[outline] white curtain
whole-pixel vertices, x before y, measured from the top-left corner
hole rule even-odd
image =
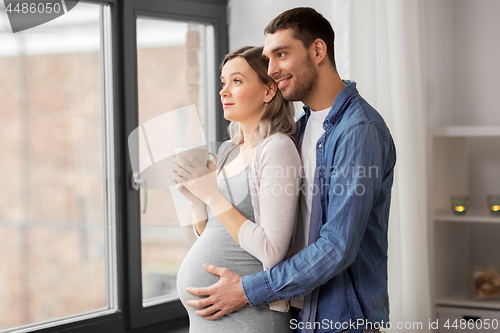
[[[389,226],[389,274],[390,320],[393,325],[399,322],[404,324],[421,322],[424,329],[404,329],[404,332],[430,332],[428,325],[431,314],[427,220],[426,139],[425,99],[423,85],[423,77],[421,27],[422,1],[415,0],[333,0],[333,24],[336,34],[336,43],[335,48],[338,71],[342,77],[355,80],[361,95],[382,114],[393,135],[397,151],[397,160]]]

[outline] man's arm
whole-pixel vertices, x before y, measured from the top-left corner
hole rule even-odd
[[[194,288],[188,291],[200,296],[209,295],[209,297],[198,301],[191,301],[187,304],[197,307],[210,307],[196,312],[200,315],[207,315],[219,310],[211,319],[219,318],[223,315],[243,306],[241,292],[243,291],[247,301],[254,307],[284,299],[292,299],[308,294],[318,286],[325,283],[353,263],[368,221],[371,208],[380,190],[386,155],[386,147],[377,129],[372,124],[363,124],[353,128],[341,140],[336,150],[332,167],[337,169],[327,170],[327,184],[329,184],[329,193],[326,224],[322,226],[318,240],[301,251],[293,257],[280,263],[267,271],[242,277],[240,282],[235,275],[229,278],[222,276],[217,284],[208,288],[203,288],[203,294]],[[357,172],[361,167],[368,171],[370,166],[378,167],[378,177],[352,177],[352,167]],[[221,292],[226,290],[235,294],[236,300],[225,299]],[[211,288],[217,285],[220,292]],[[359,194],[363,188],[362,195],[356,195],[356,188]],[[344,195],[339,195],[341,187]]]

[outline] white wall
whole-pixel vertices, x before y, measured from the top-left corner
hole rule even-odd
[[[429,125],[500,125],[500,43],[498,37],[500,30],[500,0],[425,0],[424,13],[424,57],[426,69],[427,105]]]
[[[454,72],[455,76],[454,83],[455,94],[454,99],[454,109],[457,113],[453,120],[458,124],[500,125],[500,0],[457,0],[455,4],[454,39]]]
[[[230,50],[247,45],[259,46],[264,44],[264,29],[271,20],[285,10],[297,7],[312,7],[322,14],[331,21],[333,12],[332,5],[332,0],[229,0],[229,15],[230,19],[229,32],[229,46]]]
[[[451,117],[453,109],[453,62],[453,31],[454,13],[453,2],[457,0],[426,0],[424,4],[424,9],[422,22],[423,32],[423,43],[424,52],[423,57],[425,72],[425,85],[427,102],[426,106],[429,126],[446,125],[446,120]]]

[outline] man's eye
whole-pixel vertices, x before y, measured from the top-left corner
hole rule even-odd
[[[286,55],[285,54],[284,52],[280,52],[277,54],[278,58],[280,58]]]

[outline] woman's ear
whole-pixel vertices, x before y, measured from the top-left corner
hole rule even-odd
[[[273,81],[272,81],[267,84],[267,86],[265,96],[265,103],[267,103],[271,101],[274,97],[278,88],[277,89],[277,84]]]

